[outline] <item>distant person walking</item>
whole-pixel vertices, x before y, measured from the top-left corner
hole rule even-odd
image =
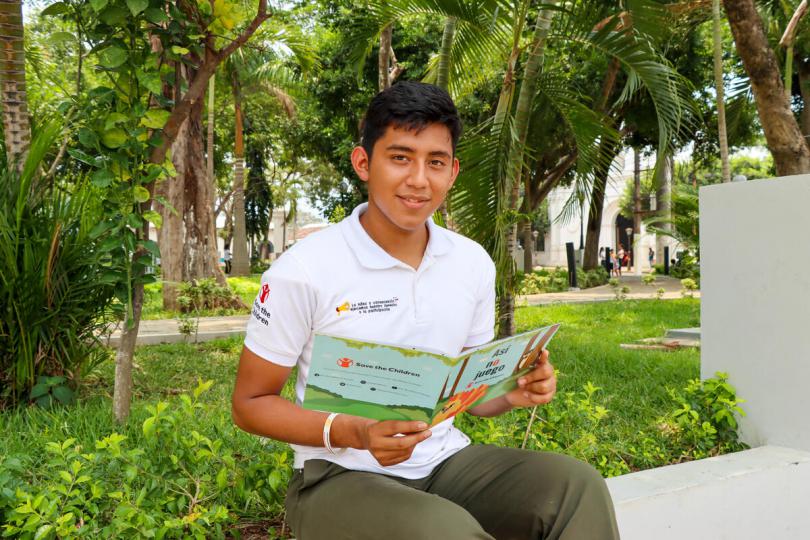
[[[616,261],[617,277],[621,277],[622,267],[624,261],[625,255],[625,251],[622,244],[620,242],[616,255]]]
[[[648,249],[648,257],[649,265],[652,270],[653,267],[655,258],[655,254],[654,250],[650,247]]]
[[[230,275],[231,269],[231,265],[232,255],[228,243],[224,247],[223,259],[225,264],[225,273]]]

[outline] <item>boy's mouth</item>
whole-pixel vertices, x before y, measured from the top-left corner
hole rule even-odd
[[[414,209],[420,209],[424,207],[431,200],[428,198],[416,196],[405,196],[397,195],[397,197],[407,208]]]

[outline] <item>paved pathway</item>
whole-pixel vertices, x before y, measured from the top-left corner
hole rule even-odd
[[[614,300],[616,296],[609,284],[597,287],[576,291],[530,295],[519,297],[519,301],[524,300],[530,305],[544,305],[556,303],[584,303]],[[645,285],[640,276],[630,275],[625,275],[620,278],[622,286],[628,286],[630,291],[627,295],[627,299],[648,299],[655,298],[657,289],[662,287],[665,291],[663,298],[668,299],[681,298],[681,285],[680,280],[666,276],[658,276],[653,286]],[[700,293],[695,290],[694,296],[699,299]]]
[[[223,317],[205,317],[200,319],[197,335],[187,338],[178,332],[178,322],[172,319],[162,320],[142,320],[139,327],[138,344],[176,343],[186,340],[199,342],[244,334],[248,314]],[[615,296],[609,284],[598,287],[577,291],[531,295],[519,297],[518,302],[525,302],[529,305],[546,305],[556,303],[584,303],[614,300]],[[679,280],[662,276],[657,278],[657,283],[653,286],[644,285],[639,276],[622,276],[621,283],[629,287],[630,291],[627,296],[630,299],[650,299],[655,297],[655,291],[660,287],[665,289],[664,299],[680,298],[681,285]],[[112,334],[108,345],[117,346],[121,334],[117,331]],[[699,297],[700,293],[696,291],[695,296]]]

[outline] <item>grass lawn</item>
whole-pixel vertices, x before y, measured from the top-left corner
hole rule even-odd
[[[559,372],[558,394],[553,407],[541,408],[535,427],[540,435],[531,439],[529,447],[560,450],[594,462],[607,475],[663,464],[667,459],[650,450],[662,440],[657,420],[675,407],[666,388],[683,388],[689,379],[699,377],[699,352],[692,350],[666,352],[619,349],[619,344],[661,335],[666,329],[699,326],[699,300],[685,299],[664,301],[651,300],[525,307],[517,310],[518,331],[562,321],[563,325],[550,346],[551,360]],[[24,463],[26,484],[35,485],[40,480],[38,468],[46,457],[45,443],[73,438],[85,449],[94,447],[96,441],[115,431],[125,434],[132,446],[143,444],[142,424],[149,415],[146,408],[164,400],[172,407],[179,407],[179,394],[192,392],[200,379],[215,381],[211,389],[199,398],[206,408],[196,424],[184,425],[182,431],[198,430],[207,437],[219,439],[235,455],[237,469],[287,453],[286,445],[253,437],[234,428],[230,420],[230,396],[242,340],[231,339],[199,344],[179,344],[138,347],[135,360],[132,422],[123,428],[114,426],[110,413],[114,369],[111,361],[86,378],[77,406],[47,412],[33,407],[0,413],[0,427],[5,435],[0,440],[0,488],[2,488],[3,456],[17,455]],[[495,419],[460,418],[458,424],[476,441],[520,447],[529,411],[521,409]],[[252,495],[244,500],[231,501],[231,490],[223,490],[217,497],[238,510],[239,520],[279,519],[284,489],[282,484],[270,495]],[[600,388],[588,398],[582,389],[588,383]],[[637,461],[632,458],[642,448],[653,457]],[[258,283],[258,278],[244,279],[244,289]],[[625,463],[620,467],[598,462],[605,459]],[[292,382],[285,387],[285,396],[292,396]]]
[[[145,285],[145,297],[142,315],[144,320],[161,319],[171,319],[178,316],[177,312],[162,310],[162,282]],[[227,277],[228,282],[231,288],[243,301],[248,307],[252,304],[259,290],[261,274],[254,274],[246,277]],[[201,312],[199,316],[216,316],[233,315],[241,313],[248,313],[249,309],[244,310],[224,309],[208,310]]]
[[[639,431],[654,428],[657,418],[672,408],[666,388],[682,388],[689,379],[699,377],[699,351],[689,349],[673,352],[623,350],[618,345],[646,337],[661,336],[667,328],[679,328],[699,325],[699,300],[681,299],[665,301],[651,300],[523,307],[517,310],[518,332],[558,321],[564,323],[550,347],[552,362],[559,371],[558,393],[579,392],[588,381],[600,388],[594,398],[610,412],[600,424],[599,438],[612,441],[619,446],[634,439]],[[168,400],[195,387],[199,378],[216,382],[203,398],[227,411],[241,344],[240,339],[228,339],[199,344],[181,344],[142,346],[136,350],[134,377],[134,411],[158,400]],[[0,454],[24,451],[33,442],[47,436],[97,437],[113,428],[108,412],[113,389],[113,364],[109,362],[87,378],[79,405],[72,409],[45,412],[32,408],[21,411],[1,413],[0,420],[8,428],[11,421],[18,436],[0,438]],[[292,380],[284,391],[292,396]]]

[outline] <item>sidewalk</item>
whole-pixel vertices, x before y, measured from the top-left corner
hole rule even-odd
[[[199,318],[198,334],[187,337],[179,333],[177,321],[172,319],[158,320],[142,320],[140,324],[137,345],[165,343],[192,342],[201,342],[234,336],[244,335],[249,314],[224,317],[207,317]],[[520,296],[518,296],[518,305],[525,303],[532,306],[545,305],[557,303],[585,303],[615,300],[615,296],[609,284],[585,290]],[[681,285],[679,280],[659,275],[654,286],[647,286],[643,284],[640,277],[631,275],[621,277],[621,284],[630,287],[627,299],[654,299],[656,289],[665,288],[664,299],[680,298]],[[116,330],[109,339],[108,345],[114,347],[118,345],[120,338],[120,331]],[[700,298],[700,293],[696,291],[694,296]]]
[[[518,302],[526,301],[531,306],[559,303],[584,303],[615,300],[615,295],[612,288],[608,285],[601,286],[578,291],[529,295],[518,297]],[[662,299],[672,299],[681,298],[681,285],[680,280],[666,276],[656,276],[656,283],[652,286],[644,285],[641,276],[629,275],[623,275],[620,279],[621,285],[629,287],[630,291],[627,295],[627,299],[652,299],[656,297],[656,290],[662,287],[665,291]],[[700,298],[700,291],[694,291],[694,298]]]

